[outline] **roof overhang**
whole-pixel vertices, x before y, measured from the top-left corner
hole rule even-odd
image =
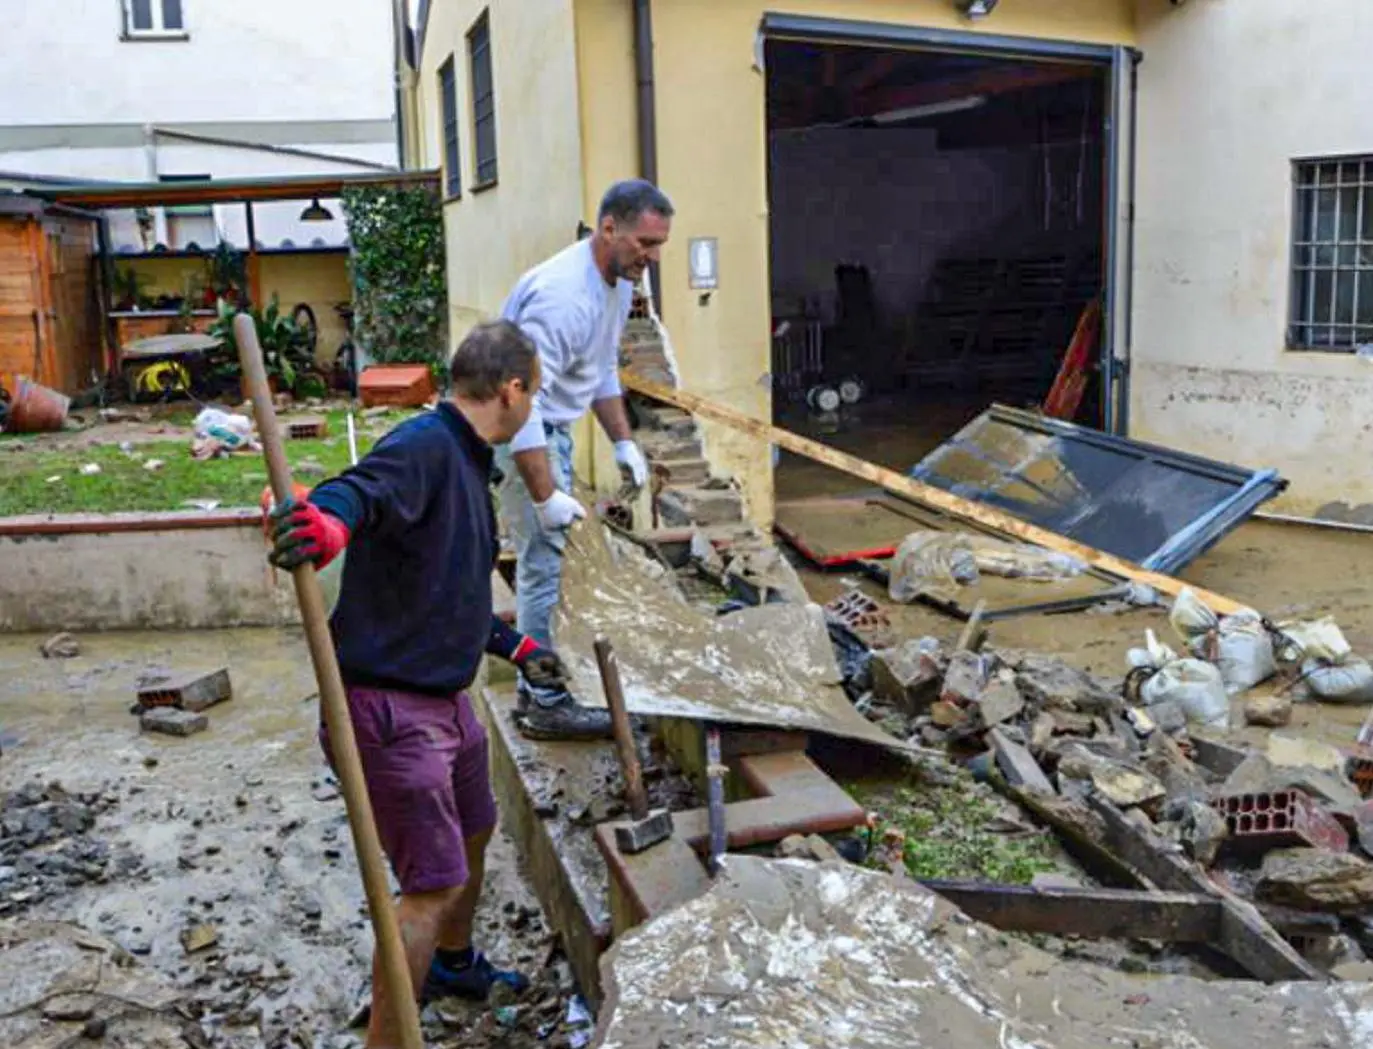
[[[392,172],[330,174],[157,183],[85,183],[32,186],[26,190],[28,195],[63,205],[88,209],[114,209],[228,203],[283,201],[340,197],[349,186],[430,186],[437,190],[441,184],[438,170],[396,171]]]

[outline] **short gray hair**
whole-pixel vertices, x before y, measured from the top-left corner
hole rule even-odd
[[[608,216],[614,218],[617,223],[634,223],[646,212],[652,212],[670,219],[676,211],[666,195],[652,183],[641,178],[615,182],[606,192],[601,200],[597,219],[598,223]]]
[[[513,379],[520,379],[528,386],[532,385],[537,349],[533,341],[515,324],[506,319],[477,324],[462,340],[450,361],[450,374],[454,390],[460,395],[478,401],[486,401],[495,397],[505,383]]]

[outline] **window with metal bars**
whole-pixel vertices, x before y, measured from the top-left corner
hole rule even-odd
[[[475,178],[474,190],[496,184],[498,172],[494,88],[490,47],[489,8],[476,21],[467,34],[472,92],[474,158]]]
[[[454,58],[451,54],[440,68],[438,75],[440,88],[442,129],[443,133],[443,162],[445,195],[451,199],[461,196],[461,183],[459,141],[459,119],[457,107]]]
[[[1288,341],[1292,349],[1352,352],[1373,341],[1373,156],[1297,161],[1294,166],[1294,233],[1291,308]]]
[[[185,38],[186,32],[181,0],[124,0],[124,26],[126,38]]]

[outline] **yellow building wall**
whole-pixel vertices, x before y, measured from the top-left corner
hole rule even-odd
[[[758,29],[764,12],[805,15],[1100,43],[1133,44],[1133,0],[1010,0],[983,22],[969,23],[957,14],[949,0],[659,0],[653,4],[659,181],[676,205],[677,215],[662,266],[664,315],[687,389],[763,419],[770,419],[770,308],[764,76],[755,65]],[[636,173],[630,0],[577,0],[577,47],[583,103],[582,136],[588,198],[609,178]],[[706,425],[706,442],[713,464],[741,481],[753,521],[768,526],[773,512],[771,448],[718,425]],[[703,305],[688,287],[685,246],[693,235],[718,237],[720,288]]]
[[[451,55],[454,59],[462,191],[445,205],[450,327],[454,344],[477,322],[494,315],[523,271],[572,242],[583,207],[582,163],[572,0],[432,0],[417,89],[426,166],[441,167],[443,158],[438,70]],[[474,138],[467,32],[483,11],[489,10],[499,181],[490,188],[475,191]]]
[[[351,301],[352,293],[346,253],[333,253],[269,254],[260,256],[261,285],[265,304],[274,293],[278,295],[281,309],[288,314],[298,302],[307,302],[315,312],[319,332],[315,359],[329,365],[347,334],[346,327],[333,308],[337,303]],[[183,257],[122,259],[116,255],[116,269],[132,269],[138,274],[140,290],[145,295],[184,295],[193,280],[202,288],[205,266],[201,258]]]

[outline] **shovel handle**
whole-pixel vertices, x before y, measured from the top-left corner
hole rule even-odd
[[[402,1049],[424,1049],[416,1003],[397,917],[393,908],[379,836],[377,832],[342,681],[329,629],[324,600],[313,564],[307,562],[291,571],[305,632],[376,939],[385,992],[397,1018]],[[234,320],[233,328],[244,378],[249,391],[275,501],[280,505],[293,495],[290,469],[279,429],[253,318],[241,312]]]

